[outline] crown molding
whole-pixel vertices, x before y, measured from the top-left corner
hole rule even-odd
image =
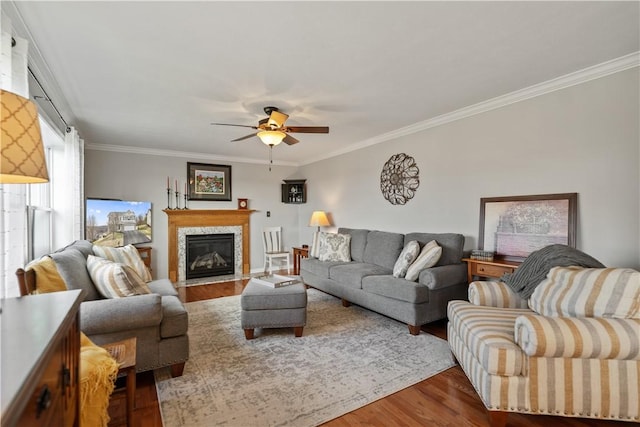
[[[466,107],[389,132],[370,138],[350,146],[304,162],[300,165],[306,165],[348,153],[432,128],[519,102],[590,81],[636,67],[640,67],[640,52],[635,52],[630,54],[537,84]]]
[[[244,163],[255,164],[269,164],[269,162],[264,160],[241,157],[237,157],[214,155],[210,153],[203,153],[183,151],[156,149],[128,146],[105,144],[95,144],[89,143],[85,145],[85,149],[99,151],[117,152],[122,153],[160,156],[173,157],[195,158],[205,160]],[[272,165],[283,166],[288,166],[299,167],[300,163],[290,162],[274,161]]]

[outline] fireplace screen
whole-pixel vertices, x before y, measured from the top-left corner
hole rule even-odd
[[[186,279],[198,278],[231,274],[235,273],[234,246],[234,233],[228,233],[224,234],[186,235]]]

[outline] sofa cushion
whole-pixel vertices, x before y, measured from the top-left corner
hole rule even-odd
[[[435,240],[442,249],[442,254],[436,266],[455,264],[460,264],[463,257],[464,237],[462,234],[452,233],[419,233],[413,232],[405,235],[405,242],[413,240],[417,240],[422,246],[431,241],[431,240]]]
[[[87,261],[87,268],[92,279],[99,292],[106,298],[118,298],[136,295],[149,294],[150,290],[145,283],[131,267],[102,258],[93,255],[89,255]]]
[[[367,276],[376,275],[391,275],[392,270],[373,264],[352,262],[347,264],[333,266],[329,271],[329,278],[336,281],[345,286],[361,289],[362,287],[362,278]]]
[[[329,261],[323,262],[315,258],[302,258],[300,264],[300,268],[302,272],[308,272],[316,276],[327,279],[329,278],[329,270],[335,266],[349,264],[349,263],[337,261]]]
[[[448,303],[448,317],[450,325],[473,353],[486,372],[493,375],[508,376],[524,375],[526,355],[515,342],[514,330],[516,318],[523,314],[532,314],[529,309],[513,309],[490,307],[476,306],[464,301],[455,300]]]
[[[166,338],[180,336],[186,334],[188,329],[188,315],[184,306],[177,296],[162,296],[161,300],[162,308],[162,320],[160,326],[160,334],[161,338]]]
[[[416,259],[408,268],[405,277],[406,280],[413,281],[417,280],[422,270],[435,266],[440,258],[442,253],[442,248],[433,240],[425,245]]]
[[[429,301],[429,289],[425,286],[416,282],[408,281],[402,278],[397,278],[387,275],[363,276],[362,283],[362,289],[370,293],[416,304],[424,303]]]
[[[144,282],[148,282],[152,280],[151,274],[147,268],[139,254],[138,250],[132,245],[116,248],[99,246],[95,245],[93,249],[94,255],[119,263],[126,265],[134,269],[139,276]]]
[[[396,278],[404,278],[410,265],[415,261],[420,252],[420,244],[416,241],[410,241],[406,243],[394,266],[393,271],[393,276]]]
[[[363,229],[339,228],[338,233],[351,235],[351,246],[350,250],[351,254],[351,260],[358,262],[364,262],[364,253],[369,232],[369,230]]]
[[[383,267],[392,272],[396,261],[404,246],[404,237],[402,234],[378,231],[370,231],[367,236],[367,241],[363,258],[365,263],[374,264]]]
[[[159,279],[146,283],[152,293],[158,294],[162,296],[178,296],[178,293],[173,285],[170,280],[165,278],[166,279]]]
[[[537,313],[544,316],[559,317],[598,317],[621,318],[640,318],[640,272],[626,268],[592,268],[570,267],[554,267],[549,272],[546,279],[537,286],[529,300],[529,307]]]
[[[69,248],[62,251],[50,254],[51,258],[55,261],[57,269],[61,277],[63,278],[68,289],[81,289],[86,292],[84,301],[96,300],[102,298],[91,279],[87,268],[85,256],[79,251],[73,248]]]
[[[86,259],[89,255],[93,254],[93,244],[86,240],[77,240],[61,249],[59,249],[55,252],[58,253],[65,251],[63,250],[71,249],[75,249],[81,252]]]

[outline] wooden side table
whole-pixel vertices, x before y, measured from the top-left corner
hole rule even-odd
[[[309,255],[309,248],[307,247],[293,247],[293,274],[295,275],[299,275],[300,271],[300,259],[303,258],[307,258]]]
[[[133,425],[132,418],[135,405],[136,379],[136,337],[101,346],[106,349],[117,362],[119,366],[118,376],[126,376],[126,412],[127,426],[130,427]]]
[[[487,261],[465,258],[461,260],[466,262],[468,267],[468,283],[472,283],[474,276],[489,278],[499,278],[506,273],[512,273],[517,269],[520,264],[519,262],[503,261]]]

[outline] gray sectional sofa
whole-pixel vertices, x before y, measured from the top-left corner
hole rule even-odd
[[[84,289],[84,299],[80,307],[80,329],[96,344],[101,345],[133,337],[137,337],[136,370],[140,372],[170,365],[172,376],[181,376],[185,362],[189,358],[188,323],[188,314],[171,282],[167,279],[153,280],[147,284],[153,293],[105,300],[98,292],[86,267],[87,256],[93,253],[93,245],[87,241],[77,241],[63,249],[49,255],[55,262],[58,271],[68,289]],[[18,275],[22,295],[27,294],[36,289],[36,277],[32,270],[25,271],[20,268]]]
[[[410,333],[416,335],[420,333],[420,327],[424,324],[447,317],[447,301],[466,298],[468,286],[466,264],[462,263],[464,240],[464,235],[451,233],[409,233],[405,235],[397,233],[361,229],[339,228],[338,233],[351,235],[350,251],[352,260],[348,262],[332,261],[322,261],[312,257],[301,260],[300,274],[305,284],[341,298],[345,306],[353,303],[408,324]],[[405,244],[412,240],[417,240],[421,247],[433,239],[443,248],[441,257],[435,266],[421,271],[416,282],[393,277],[393,267]]]

